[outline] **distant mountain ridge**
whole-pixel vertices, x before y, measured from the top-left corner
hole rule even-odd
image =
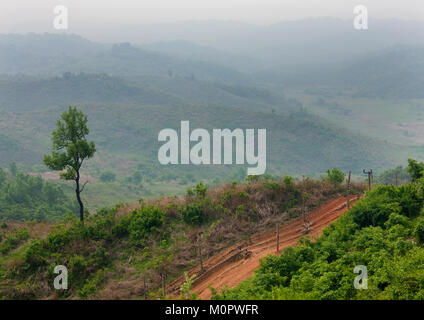
[[[126,41],[137,44],[147,44],[157,42],[169,42],[169,47],[175,46],[175,41],[188,41],[200,46],[206,46],[238,56],[246,57],[260,61],[255,71],[276,66],[306,65],[310,66],[317,63],[333,63],[357,57],[363,54],[395,45],[402,44],[424,44],[424,21],[411,21],[392,19],[379,19],[369,18],[369,29],[365,31],[354,30],[353,19],[343,19],[327,17],[320,17],[291,21],[287,21],[265,26],[258,26],[241,22],[212,20],[206,21],[186,21],[170,23],[160,23],[147,25],[115,26],[101,26],[104,32],[100,35],[85,29],[80,29],[76,32],[82,34],[93,40],[111,42]]]
[[[78,36],[57,34],[0,35],[0,73],[17,72],[46,73],[45,63],[49,62],[51,72],[106,72],[121,75],[118,68],[111,68],[109,64],[118,64],[127,72],[134,74],[164,74],[170,71],[188,76],[206,77],[221,81],[245,81],[239,73],[248,73],[283,67],[308,68],[316,64],[339,64],[371,52],[397,45],[424,45],[424,22],[389,19],[369,19],[369,29],[364,31],[354,30],[352,20],[325,17],[288,21],[265,26],[258,26],[232,21],[192,21],[147,25],[129,26],[118,26],[108,25],[102,26],[100,33],[88,27],[71,30],[92,40],[90,41]],[[126,55],[133,64],[133,68],[115,59],[116,54]],[[87,57],[86,61],[76,63],[75,58]],[[48,43],[49,50],[41,54],[42,50]],[[112,43],[118,44],[114,52]],[[128,43],[132,43],[132,48],[128,48]],[[83,69],[92,66],[90,70]],[[36,61],[39,65],[32,65]]]
[[[99,103],[120,103],[146,105],[165,105],[169,106],[182,103],[191,104],[220,104],[258,110],[269,109],[291,109],[297,105],[286,100],[283,93],[276,93],[260,87],[224,84],[225,83],[202,81],[195,78],[170,75],[162,76],[136,76],[127,78],[94,73],[73,73],[67,72],[59,76],[43,78],[23,75],[5,76],[0,76],[0,109],[16,112],[39,110],[54,106],[94,102]]]
[[[21,73],[35,75],[53,76],[68,72],[105,73],[118,76],[165,75],[171,74],[188,77],[193,77],[212,81],[249,83],[249,77],[236,70],[213,63],[203,61],[189,60],[171,56],[166,54],[143,49],[134,46],[129,43],[105,44],[95,43],[75,35],[66,35],[46,34],[42,35],[32,34],[25,35],[0,35],[0,74],[17,74]]]
[[[422,46],[396,46],[383,50],[378,51],[364,57],[355,60],[343,70],[343,75],[350,75],[342,80],[356,88],[356,96],[375,98],[373,97],[402,99],[407,98],[424,98],[424,45]]]

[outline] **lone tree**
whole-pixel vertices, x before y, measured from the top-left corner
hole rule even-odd
[[[420,163],[417,161],[413,159],[408,159],[408,165],[407,172],[411,178],[412,181],[416,181],[420,179],[424,176],[424,163]]]
[[[80,219],[82,223],[84,219],[84,207],[80,197],[85,185],[80,186],[80,170],[84,160],[93,157],[96,150],[94,142],[88,142],[86,136],[89,132],[87,125],[87,117],[82,111],[78,111],[76,107],[69,107],[69,110],[64,112],[61,116],[62,120],[57,120],[57,129],[52,132],[52,137],[53,149],[50,155],[45,155],[43,161],[52,170],[65,171],[60,174],[60,178],[67,180],[74,180],[76,183],[76,195],[80,208]]]
[[[327,172],[327,180],[332,184],[336,186],[341,184],[344,181],[345,177],[345,173],[336,168],[331,169],[333,170],[328,169],[326,172]]]

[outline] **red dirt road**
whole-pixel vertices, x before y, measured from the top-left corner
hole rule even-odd
[[[239,244],[235,245],[212,257],[203,263],[206,271],[194,279],[192,292],[198,294],[199,298],[204,299],[211,299],[211,290],[207,287],[211,286],[219,291],[226,287],[230,288],[234,287],[254,274],[254,270],[259,267],[259,260],[268,254],[276,254],[276,230],[271,230],[252,237],[252,245],[239,249]],[[309,234],[310,239],[316,238],[321,234],[322,230],[336,219],[347,210],[346,201],[346,197],[339,197],[308,213],[308,218],[312,223]],[[280,227],[279,245],[280,252],[287,246],[296,245],[299,238],[304,235],[303,218],[298,218],[285,224]],[[167,292],[174,296],[180,295],[178,291],[183,279],[182,277],[177,279],[168,287]],[[189,274],[200,274],[200,266],[191,269]],[[351,205],[356,200],[356,196],[352,196]]]

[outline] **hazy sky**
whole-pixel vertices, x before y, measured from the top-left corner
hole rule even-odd
[[[424,20],[424,9],[423,0],[261,0],[101,0],[0,0],[0,33],[19,32],[54,32],[52,22],[54,18],[53,7],[57,5],[64,5],[68,7],[69,13],[69,28],[71,32],[73,26],[79,28],[92,25],[115,24],[148,24],[160,22],[169,22],[185,20],[205,20],[209,19],[234,20],[263,25],[270,24],[286,20],[296,20],[304,18],[322,16],[329,16],[345,18],[352,18],[354,5],[362,4],[368,7],[370,18],[394,18],[418,20]]]

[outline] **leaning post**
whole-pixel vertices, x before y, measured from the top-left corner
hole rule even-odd
[[[350,207],[350,184],[351,176],[351,172],[350,169],[348,173],[347,186],[347,209],[351,208]]]

